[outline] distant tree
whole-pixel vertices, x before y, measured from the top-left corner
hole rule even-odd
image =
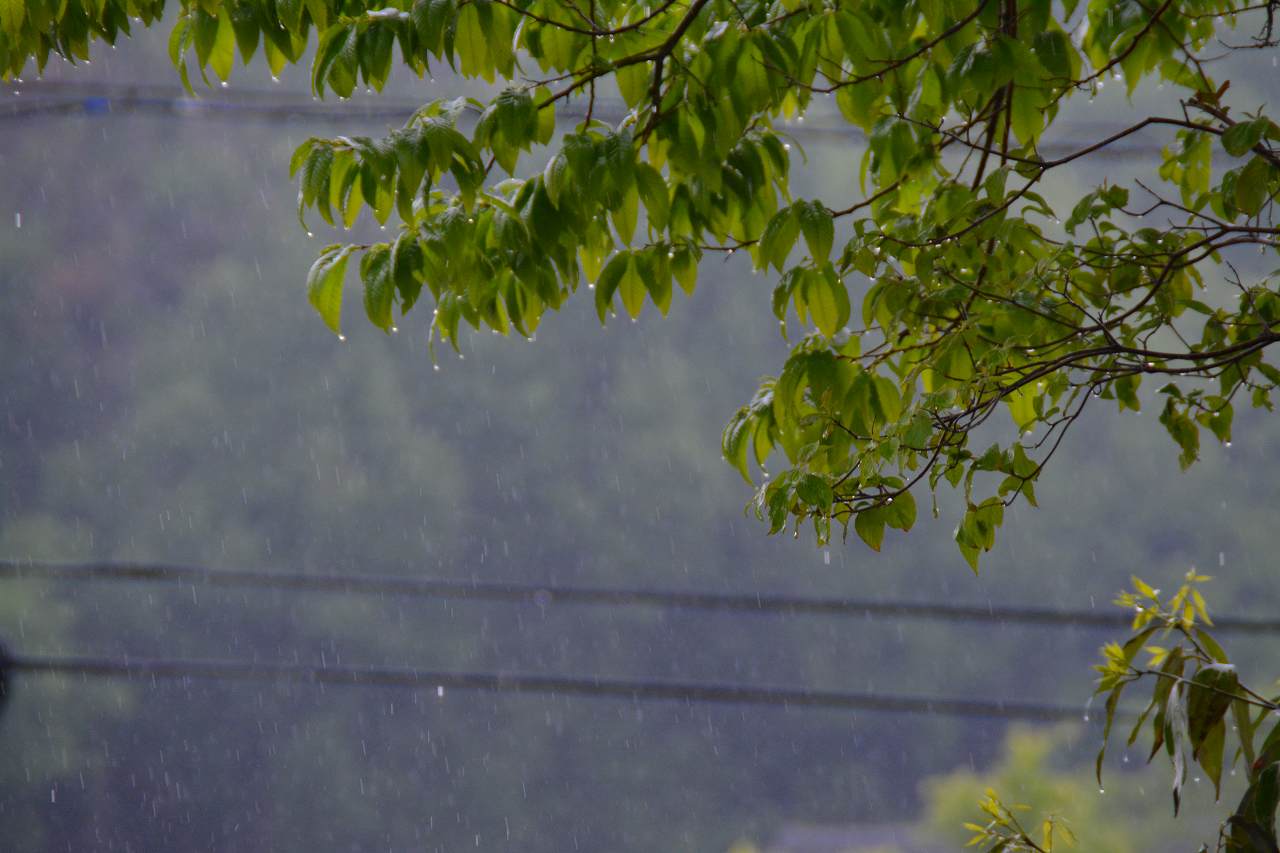
[[[178,4],[169,50],[185,85],[192,69],[227,81],[238,51],[246,63],[260,47],[273,73],[311,53],[314,93],[347,96],[360,84],[382,89],[397,55],[418,76],[442,61],[464,76],[511,83],[491,100],[432,101],[386,138],[309,138],[293,155],[300,212],[351,228],[364,210],[382,225],[397,217],[399,227],[386,242],[327,246],[307,276],[310,301],[337,334],[346,267],[357,256],[366,312],[373,325],[388,331],[430,291],[432,338],[457,346],[461,323],[531,336],[545,310],[558,308],[587,282],[602,323],[619,309],[637,318],[648,302],[667,313],[675,285],[692,292],[703,255],[747,251],[758,269],[779,273],[771,305],[786,336],[793,317],[801,328],[787,361],[723,430],[723,454],[747,477],[779,450],[785,462],[758,486],[752,505],[773,532],[810,523],[820,543],[842,527],[878,550],[887,526],[908,531],[917,519],[917,493],[945,482],[963,491],[965,508],[955,542],[975,570],[1014,500],[1035,501],[1034,486],[1064,435],[1095,396],[1137,411],[1144,378],[1167,380],[1160,420],[1189,466],[1198,457],[1201,428],[1228,443],[1236,405],[1269,408],[1280,373],[1263,355],[1280,337],[1280,290],[1275,273],[1253,272],[1257,256],[1279,251],[1280,129],[1256,104],[1234,102],[1213,64],[1226,55],[1276,49],[1278,0],[825,0],[659,0],[645,5],[599,0],[185,0]],[[11,78],[55,55],[86,61],[93,40],[115,41],[137,21],[152,25],[164,12],[164,0],[0,0],[0,65]],[[782,123],[800,120],[818,95],[831,95],[844,121],[867,136],[856,199],[793,199],[788,188],[793,153]],[[1147,79],[1172,88],[1169,107],[1050,157],[1056,119],[1067,100],[1120,84],[1131,94]],[[1070,209],[1055,210],[1037,190],[1056,171],[1087,164],[1144,130],[1168,136],[1146,182],[1084,186]],[[987,449],[974,449],[975,435],[1003,408],[1015,429]],[[617,91],[628,109],[620,123],[602,121],[599,96]],[[572,128],[557,128],[556,107],[574,100],[585,114]],[[550,145],[540,170],[523,169],[522,157]],[[1252,35],[1226,36],[1240,22]]]

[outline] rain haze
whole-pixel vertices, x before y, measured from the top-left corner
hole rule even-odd
[[[0,90],[0,647],[16,658],[74,660],[115,671],[72,674],[9,672],[0,721],[0,848],[18,851],[716,851],[929,853],[960,848],[984,787],[998,785],[1011,801],[1054,799],[1075,821],[1115,827],[1104,850],[1180,849],[1215,837],[1225,808],[1196,776],[1172,820],[1166,770],[1113,736],[1104,791],[1092,777],[1100,730],[1092,696],[1100,646],[1125,635],[1112,601],[1134,573],[1167,590],[1199,568],[1214,616],[1267,619],[1277,613],[1273,529],[1280,500],[1280,430],[1270,412],[1239,407],[1229,448],[1205,439],[1198,464],[1180,472],[1177,447],[1158,424],[1158,384],[1143,385],[1141,412],[1092,405],[1071,430],[1037,488],[1039,509],[1016,503],[977,574],[955,548],[963,501],[943,483],[935,520],[922,490],[917,528],[888,534],[878,554],[852,534],[817,547],[809,530],[772,536],[746,507],[753,491],[721,456],[722,427],[791,350],[769,308],[776,275],[754,272],[746,252],[705,255],[694,295],[677,292],[670,312],[600,323],[585,287],[527,339],[464,331],[459,353],[427,338],[431,311],[421,305],[386,336],[363,320],[358,285],[348,285],[342,341],[309,307],[303,280],[320,247],[335,240],[386,239],[362,218],[352,237],[299,217],[289,155],[310,135],[384,134],[424,100],[494,91],[442,71],[424,81],[397,67],[384,93],[313,100],[306,63],[275,80],[261,61],[187,99],[167,58],[168,21],[73,68],[60,63]],[[793,194],[838,203],[857,196],[864,139],[843,126],[833,100],[820,97],[788,131],[796,142]],[[1062,147],[1101,136],[1167,96],[1152,84],[1127,100],[1120,84],[1072,102],[1053,132]],[[1068,211],[1081,183],[1146,177],[1172,134],[1150,129],[1117,155],[1054,174],[1043,194]],[[1251,108],[1280,96],[1271,49],[1231,59],[1232,95]],[[1265,687],[1275,678],[1276,635],[1222,633],[1238,666]],[[986,440],[1016,433],[1008,418],[984,427]],[[615,123],[626,109],[604,93],[598,108]],[[855,317],[867,285],[850,283]],[[1252,251],[1245,273],[1269,271]]]

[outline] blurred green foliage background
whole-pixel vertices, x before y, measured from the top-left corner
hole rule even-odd
[[[1039,489],[1042,510],[1013,509],[998,547],[974,578],[951,543],[955,506],[874,554],[855,541],[824,554],[807,542],[771,538],[741,510],[749,494],[719,455],[719,428],[785,350],[768,310],[771,283],[735,259],[706,261],[699,293],[660,317],[600,329],[587,299],[548,319],[533,344],[476,335],[436,372],[426,354],[425,318],[386,338],[362,326],[339,345],[306,306],[301,281],[317,247],[296,225],[287,156],[307,134],[358,130],[233,118],[224,121],[107,114],[3,121],[0,167],[0,555],[8,558],[157,560],[210,566],[754,592],[760,591],[1104,608],[1133,572],[1167,585],[1193,564],[1215,575],[1210,606],[1237,616],[1274,613],[1273,543],[1280,433],[1265,412],[1239,416],[1231,450],[1206,445],[1203,462],[1184,474],[1152,411],[1120,416],[1097,407],[1074,432]],[[1100,796],[1087,767],[1097,732],[1006,735],[999,721],[569,699],[210,683],[110,684],[22,677],[0,724],[0,825],[25,850],[724,850],[739,837],[765,841],[785,823],[913,822],[943,832],[968,816],[988,770],[1011,799],[1063,810],[1091,851],[1155,849],[1129,832],[1137,814],[1175,840],[1212,827],[1210,795],[1196,796],[1176,825],[1160,777],[1131,775],[1117,750],[1116,781]],[[133,585],[59,584],[0,581],[0,641],[22,653],[213,657],[679,678],[1079,703],[1083,714],[1102,632],[1021,626],[455,603]],[[51,75],[69,81],[172,82],[158,31],[80,69]],[[797,130],[810,158],[799,180],[806,195],[852,188],[860,152],[855,141]],[[1274,640],[1224,637],[1248,681],[1271,683]],[[424,99],[458,92],[456,84],[397,79],[396,93]],[[1079,118],[1096,124],[1128,106],[1116,91]],[[287,78],[271,94],[304,93],[306,80]],[[1141,159],[1115,162],[1117,176],[1149,168]],[[272,86],[261,67],[236,86]]]

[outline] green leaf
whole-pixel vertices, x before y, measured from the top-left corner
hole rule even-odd
[[[697,257],[692,249],[685,247],[673,252],[674,256],[671,260],[673,272],[678,283],[687,295],[692,295],[696,287],[697,273]]]
[[[1213,727],[1221,723],[1232,702],[1232,697],[1239,691],[1239,681],[1234,668],[1229,665],[1215,664],[1202,667],[1194,676],[1189,687],[1187,706],[1188,738],[1195,755],[1209,735]]]
[[[627,254],[628,261],[618,284],[618,290],[625,309],[632,319],[638,319],[643,309],[647,290],[637,267],[635,255]]]
[[[748,484],[752,483],[748,466],[749,435],[755,429],[749,417],[749,410],[744,407],[737,412],[723,430],[721,440],[722,453],[741,475]]]
[[[1196,759],[1214,785],[1215,791],[1215,799],[1221,795],[1221,779],[1226,728],[1226,723],[1224,719],[1219,719],[1217,723],[1212,726],[1197,750]]]
[[[811,474],[806,474],[800,478],[797,484],[797,496],[803,501],[813,507],[819,512],[825,514],[830,512],[834,498],[830,484],[824,478]]]
[[[400,298],[402,313],[409,311],[416,302],[420,294],[423,284],[421,274],[424,258],[423,252],[416,235],[409,231],[403,231],[395,242],[392,251],[392,278]]]
[[[664,317],[668,314],[672,299],[672,273],[667,253],[659,246],[636,255],[636,264],[646,289],[652,301]]]
[[[1269,195],[1273,167],[1260,155],[1255,155],[1241,172],[1236,183],[1235,200],[1237,207],[1249,216],[1255,216],[1260,212]]]
[[[1181,449],[1179,460],[1180,466],[1184,469],[1188,467],[1198,459],[1199,443],[1199,431],[1196,425],[1185,413],[1178,410],[1173,399],[1169,398],[1159,419],[1170,435]]]
[[[670,205],[667,183],[656,169],[647,163],[638,163],[635,172],[640,199],[645,206],[649,227],[660,234],[666,229],[670,215]]]
[[[595,284],[595,302],[600,322],[604,324],[608,314],[612,309],[613,298],[621,282],[631,263],[631,253],[624,251],[614,254],[606,264],[600,273]]]
[[[633,182],[626,190],[619,205],[610,211],[611,218],[620,240],[627,245],[631,245],[638,219],[639,195],[635,184]]]
[[[368,250],[361,260],[360,274],[364,284],[363,300],[366,313],[371,323],[385,332],[390,332],[393,324],[392,311],[396,289],[392,275],[392,257],[389,247],[382,245]]]
[[[252,6],[247,4],[237,4],[233,9],[230,16],[237,44],[244,64],[248,65],[256,51],[261,31],[261,26],[256,9]]]
[[[168,52],[172,63],[178,71],[184,90],[191,94],[195,94],[190,81],[187,65],[186,52],[194,37],[191,19],[188,15],[182,15],[176,21],[168,43]],[[290,175],[297,170],[291,166]],[[10,0],[0,0],[1,4]]]
[[[908,490],[891,499],[891,503],[887,504],[885,508],[886,523],[891,527],[906,532],[914,526],[917,515],[917,506],[913,495]]]
[[[1236,812],[1229,820],[1231,830],[1230,841],[1235,847],[1231,852],[1252,853],[1273,853],[1277,850],[1275,821],[1277,806],[1280,802],[1280,764],[1272,763],[1261,770],[1245,793]]]
[[[209,65],[220,80],[225,81],[229,79],[235,61],[236,37],[229,8],[224,6],[218,16],[216,35],[209,57]]]
[[[814,324],[826,337],[831,338],[848,322],[851,310],[847,290],[831,268],[829,263],[821,270],[806,270],[803,285],[803,298]]]
[[[875,551],[879,551],[883,541],[886,522],[884,507],[875,507],[856,514],[854,521],[855,532],[865,543]]]
[[[553,205],[559,208],[561,194],[568,179],[567,162],[564,153],[558,153],[548,161],[543,172],[543,179],[546,192]]]
[[[478,4],[469,2],[458,13],[456,24],[455,47],[459,61],[459,69],[463,75],[468,77],[481,76],[492,82],[492,68],[487,37],[482,24]]]
[[[319,313],[327,326],[341,338],[340,321],[344,275],[347,262],[354,247],[334,245],[326,248],[312,265],[307,278],[308,301]]]
[[[769,220],[760,239],[756,265],[762,269],[772,264],[780,273],[800,233],[800,228],[795,206],[788,206],[779,211]]]
[[[1270,122],[1268,118],[1262,117],[1254,120],[1238,122],[1223,133],[1220,139],[1223,149],[1230,155],[1234,157],[1242,157],[1261,141],[1268,129]]]
[[[628,107],[635,107],[647,95],[652,78],[648,63],[642,62],[623,67],[616,72],[616,78],[620,93]]]
[[[1023,385],[1023,386],[1007,394],[1005,400],[1013,420],[1019,430],[1024,432],[1032,427],[1038,418],[1034,405],[1038,395],[1033,385]]]
[[[26,5],[26,0],[0,0],[0,30],[16,41],[20,36],[25,17]]]
[[[821,202],[814,201],[807,203],[797,203],[799,222],[811,257],[819,266],[828,260],[834,237],[834,226],[831,214]]]

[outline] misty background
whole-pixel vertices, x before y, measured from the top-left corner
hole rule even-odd
[[[432,369],[423,307],[386,337],[364,321],[354,274],[349,276],[344,343],[333,338],[306,303],[302,279],[328,233],[309,239],[297,220],[288,157],[307,135],[383,134],[391,124],[359,113],[388,99],[424,100],[483,90],[443,76],[419,82],[401,68],[386,94],[330,103],[340,119],[98,108],[0,117],[0,558],[32,561],[137,560],[210,567],[535,583],[1105,609],[1133,573],[1169,590],[1192,565],[1217,578],[1207,588],[1211,613],[1268,617],[1278,604],[1272,564],[1280,431],[1267,412],[1240,413],[1230,450],[1206,440],[1199,465],[1179,473],[1175,448],[1158,423],[1152,387],[1139,415],[1100,400],[1072,432],[1038,487],[1040,510],[1017,504],[975,577],[950,540],[958,515],[950,496],[908,536],[891,533],[879,555],[855,539],[824,552],[806,538],[772,537],[743,510],[751,491],[719,455],[720,428],[787,352],[769,308],[773,277],[753,274],[745,257],[704,260],[695,297],[677,296],[670,316],[599,324],[585,289],[528,342],[477,333]],[[940,774],[986,772],[1002,760],[1006,720],[474,692],[181,681],[149,683],[17,675],[0,722],[0,832],[29,850],[118,851],[344,850],[723,851],[742,838],[765,846],[792,826],[890,824],[937,829]],[[1174,839],[1213,837],[1212,791],[1193,791],[1189,813],[1173,824],[1164,776],[1131,776],[1146,755],[1117,756],[1105,795],[1090,778],[1099,729],[1083,724],[1098,647],[1120,631],[1028,625],[452,601],[135,583],[48,582],[0,578],[0,642],[14,653],[245,660],[710,681],[1079,705],[1081,725],[1052,733],[1058,769],[1083,785],[1085,814],[1137,821]],[[70,85],[175,85],[163,25],[92,60],[1,91],[7,106],[77,96]],[[861,147],[855,137],[828,132],[821,102],[794,132],[808,159],[792,168],[796,196],[835,198],[855,192]],[[1083,185],[1151,174],[1163,135],[1150,134],[1131,155],[1089,161],[1048,193],[1064,217]],[[1142,91],[1132,106],[1115,87],[1073,106],[1057,139],[1088,140],[1167,94]],[[305,67],[275,83],[260,62],[204,98],[309,98]],[[1249,56],[1233,74],[1232,101],[1249,109],[1277,94],[1267,57]],[[1274,638],[1222,635],[1248,682],[1273,681]]]

